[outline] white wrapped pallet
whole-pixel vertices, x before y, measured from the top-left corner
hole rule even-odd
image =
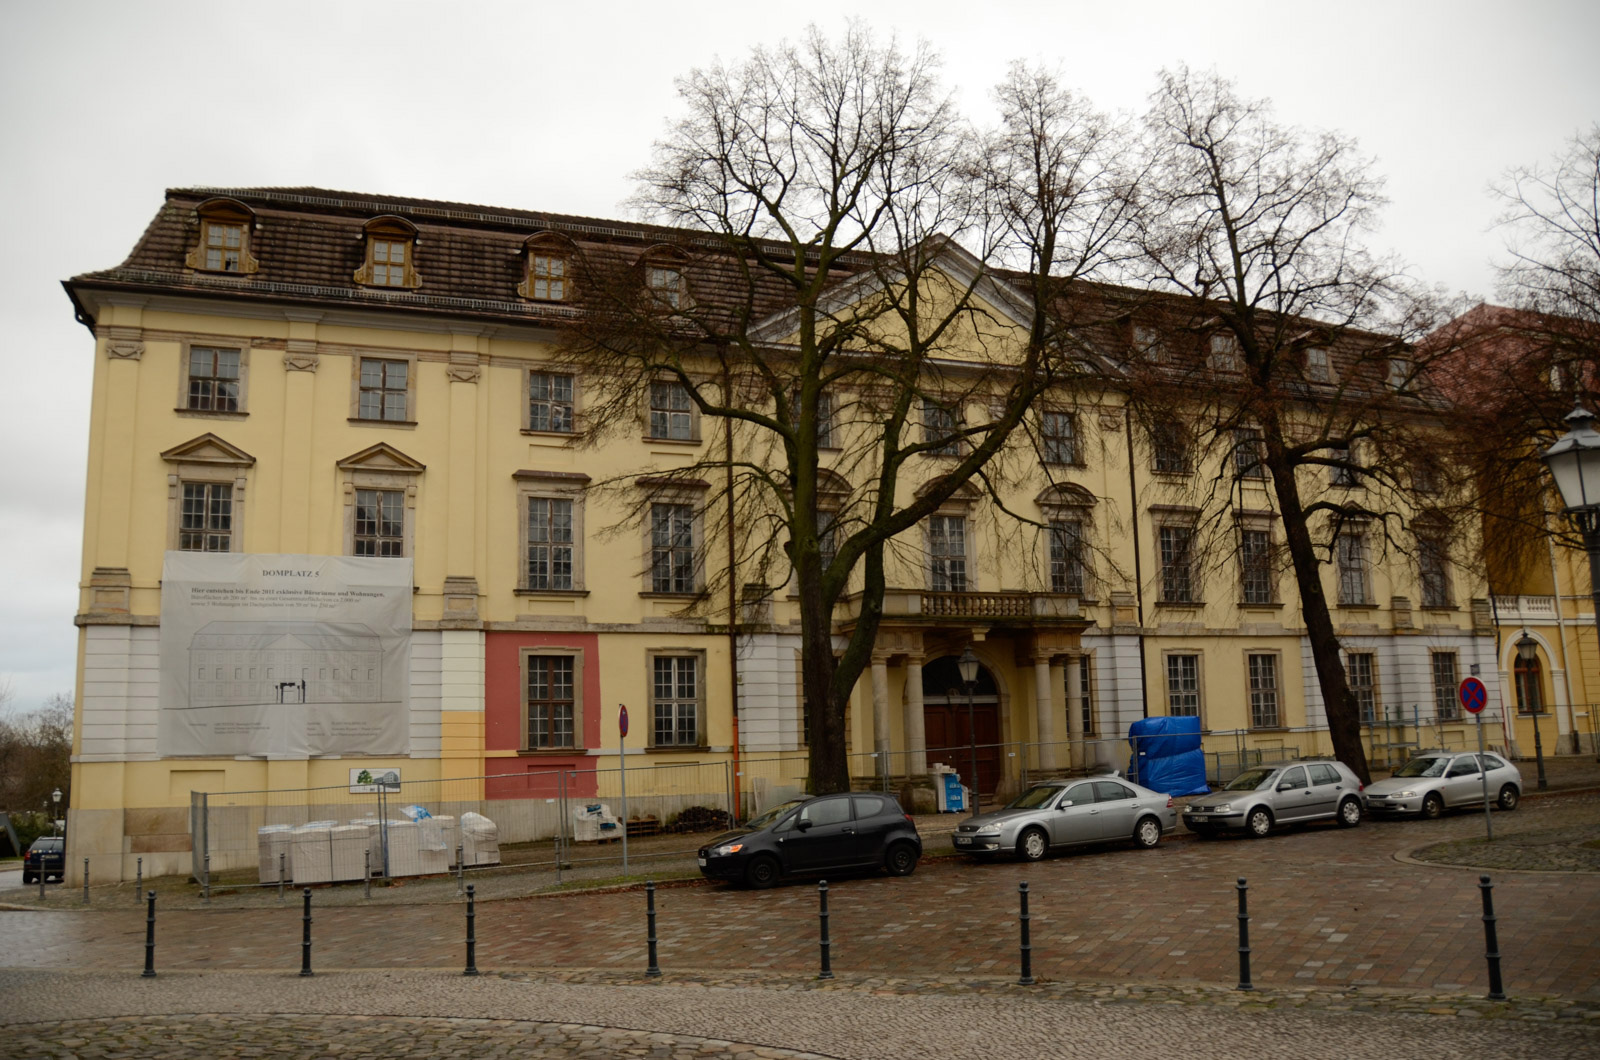
[[[574,840],[578,842],[590,842],[620,837],[620,820],[612,814],[607,804],[597,802],[583,804],[574,810]]]
[[[291,859],[293,863],[295,884],[300,885],[330,882],[332,878],[331,822],[314,822],[293,830],[291,842]]]
[[[420,875],[423,871],[420,851],[421,843],[421,831],[417,822],[406,820],[392,820],[387,823],[388,841],[388,876],[395,877]]]
[[[331,864],[331,878],[336,881],[362,880],[365,870],[365,853],[368,848],[368,828],[364,825],[354,825],[336,826],[330,830]]]
[[[498,828],[490,819],[476,813],[468,812],[461,815],[460,824],[463,852],[463,860],[465,867],[500,864],[500,855],[498,847]]]
[[[258,859],[259,881],[263,883],[278,883],[280,870],[280,854],[283,855],[282,863],[283,879],[293,880],[293,868],[290,856],[293,827],[286,825],[270,825],[258,829]]]
[[[422,874],[435,874],[447,872],[453,859],[453,850],[448,850],[445,843],[444,832],[439,818],[429,817],[417,822],[420,832],[419,862]]]
[[[432,822],[436,824],[439,830],[439,837],[444,847],[447,868],[453,868],[456,864],[456,852],[460,839],[459,825],[455,816],[441,815],[431,818]]]

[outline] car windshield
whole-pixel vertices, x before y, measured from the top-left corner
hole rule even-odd
[[[769,826],[780,818],[804,803],[806,799],[793,799],[772,807],[746,822],[745,827],[752,830],[758,830]]]
[[[1263,786],[1277,770],[1268,768],[1258,768],[1245,771],[1224,786],[1224,790],[1237,791],[1251,791]]]
[[[1060,786],[1054,785],[1036,785],[1023,793],[1008,804],[1007,808],[1033,809],[1043,807],[1062,790]]]
[[[1395,777],[1438,777],[1443,775],[1449,760],[1443,757],[1418,757],[1410,760],[1392,774]]]

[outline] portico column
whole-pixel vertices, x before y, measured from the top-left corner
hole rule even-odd
[[[887,681],[887,656],[874,654],[871,661],[871,672],[874,742],[874,749],[878,756],[875,771],[880,775],[892,772],[889,766],[888,757],[890,749],[890,726]]]
[[[1051,771],[1058,769],[1056,713],[1051,684],[1050,656],[1039,656],[1034,659],[1036,716],[1038,739],[1040,743],[1039,756],[1039,769]]]
[[[1081,697],[1082,679],[1082,657],[1076,653],[1067,656],[1065,671],[1066,703],[1071,769],[1080,770],[1084,767],[1083,724]]]
[[[904,726],[907,755],[906,771],[908,775],[919,776],[927,773],[926,744],[922,675],[922,655],[909,655],[906,662],[906,681]]]

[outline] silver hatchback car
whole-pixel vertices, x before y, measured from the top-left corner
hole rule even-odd
[[[1483,806],[1486,780],[1488,796],[1499,809],[1509,811],[1517,808],[1523,784],[1518,768],[1495,755],[1486,753],[1480,757],[1488,775],[1479,769],[1480,755],[1463,752],[1425,751],[1417,754],[1388,777],[1369,786],[1370,808],[1376,815],[1415,813],[1430,819],[1440,817],[1446,808],[1471,805]]]
[[[1025,860],[1040,860],[1053,848],[1132,840],[1142,848],[1156,847],[1164,833],[1176,828],[1177,814],[1168,795],[1147,789],[1113,775],[1092,778],[1047,780],[1034,784],[1004,808],[974,816],[960,823],[952,839],[956,852],[979,856],[1014,852]]]
[[[1265,837],[1277,825],[1332,819],[1345,828],[1360,825],[1366,802],[1362,783],[1345,764],[1330,759],[1248,769],[1212,795],[1199,797],[1185,808],[1182,819],[1189,830],[1204,838],[1226,830],[1241,830],[1256,838]]]

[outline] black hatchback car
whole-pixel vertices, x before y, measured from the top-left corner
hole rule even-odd
[[[841,793],[792,800],[770,808],[739,827],[716,837],[698,851],[698,866],[707,878],[741,882],[753,888],[770,887],[784,876],[879,868],[896,877],[913,873],[923,848],[914,822],[893,796],[880,793]]]
[[[24,857],[23,878],[25,884],[37,883],[41,876],[47,879],[53,878],[59,881],[64,878],[65,862],[64,837],[39,837],[31,844]]]

